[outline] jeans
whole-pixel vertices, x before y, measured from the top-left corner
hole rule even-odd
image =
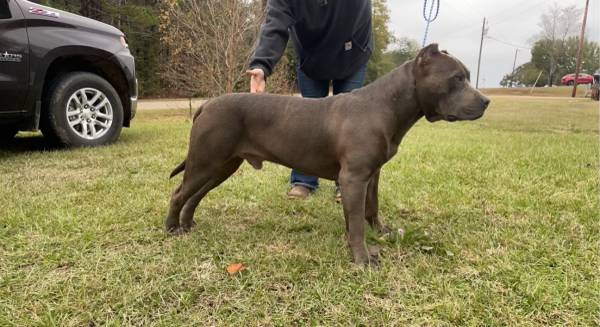
[[[341,93],[349,92],[355,89],[362,87],[366,71],[366,65],[365,65],[352,75],[345,79],[341,80],[314,80],[305,75],[300,69],[297,69],[297,73],[298,85],[302,96],[309,98],[319,98],[328,96],[330,83],[332,83],[334,95]],[[319,187],[318,177],[306,175],[296,170],[292,170],[290,178],[290,182],[292,186],[304,186],[313,191]]]

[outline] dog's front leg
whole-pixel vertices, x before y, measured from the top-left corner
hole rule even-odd
[[[363,177],[350,173],[340,175],[339,181],[343,196],[342,200],[347,229],[347,235],[349,246],[353,255],[353,260],[356,264],[365,265],[378,265],[376,258],[371,258],[365,244],[365,206],[369,177]]]
[[[366,206],[366,219],[370,226],[379,233],[382,234],[387,233],[391,231],[391,229],[383,224],[381,222],[378,216],[378,185],[380,170],[377,170],[369,182],[367,191]]]

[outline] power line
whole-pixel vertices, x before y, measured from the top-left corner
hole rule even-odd
[[[490,27],[498,25],[517,18],[521,15],[525,13],[535,7],[543,3],[547,2],[547,0],[541,0],[534,3],[515,12],[513,7],[493,15],[488,20],[488,26]],[[450,32],[443,37],[445,37],[476,28],[480,26],[478,22],[473,24],[467,25],[454,31]],[[448,2],[449,7],[450,7],[458,13],[464,16],[466,16],[463,12]],[[497,22],[492,22],[494,18],[504,17],[508,13],[508,17]],[[469,8],[468,10],[472,13],[475,13]],[[481,14],[482,17],[486,15]]]
[[[516,48],[527,50],[531,50],[533,48],[521,45],[520,45],[502,40],[494,37],[492,36],[487,35],[486,38],[490,39],[503,44]]]
[[[465,3],[466,1],[469,6],[465,7],[466,9],[472,13],[475,13],[477,17],[484,16],[485,16],[485,14],[477,9],[475,5],[469,0],[463,0]]]
[[[529,6],[522,8],[521,7],[519,11],[514,12],[514,10],[511,14],[511,10],[508,10],[497,14],[492,16],[494,18],[490,18],[490,22],[491,21],[495,18],[502,17],[505,13],[510,13],[508,17],[504,19],[497,21],[499,22],[490,23],[490,26],[493,26],[501,24],[516,18],[521,15],[521,14],[526,13],[533,8],[538,6],[543,3],[547,2],[547,0],[541,0],[529,5]],[[509,9],[513,9],[515,7],[513,7]]]
[[[470,25],[464,25],[464,27],[458,28],[455,30],[447,33],[441,36],[440,38],[446,38],[450,36],[454,36],[455,34],[462,33],[473,30],[475,28],[479,28],[480,26],[480,24],[474,24]]]
[[[472,8],[467,7],[459,6],[461,8],[456,7],[451,1],[447,1],[445,4],[447,5],[455,11],[463,16],[468,16],[462,11],[466,9],[471,14],[472,14],[477,17],[483,16],[483,14],[478,11],[476,12],[471,9]]]

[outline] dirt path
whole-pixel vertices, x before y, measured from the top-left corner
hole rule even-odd
[[[152,99],[150,100],[140,100],[138,104],[138,110],[153,110],[176,109],[189,109],[190,103],[189,99]],[[192,101],[192,110],[196,111],[195,110],[206,101],[206,99],[198,98],[193,98]]]
[[[574,101],[583,100],[590,100],[590,98],[576,97],[576,98],[556,96],[539,96],[533,95],[535,96],[523,95],[506,95],[492,94],[490,95],[486,95],[492,98],[496,97],[499,98],[510,98],[531,99],[556,100]]]

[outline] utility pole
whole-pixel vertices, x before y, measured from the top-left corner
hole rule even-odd
[[[483,42],[486,32],[487,32],[485,27],[486,23],[486,18],[484,17],[483,21],[481,37],[479,52],[478,66],[477,71],[476,88],[478,89],[479,87],[479,83],[480,69],[482,50]]]
[[[586,0],[586,4],[583,18],[583,22],[581,30],[578,49],[577,56],[577,62],[576,67],[575,78],[573,87],[572,96],[573,98],[576,97],[577,87],[577,82],[581,66],[581,57],[584,44],[584,37],[586,25],[588,9],[589,5],[589,0]]]
[[[513,86],[514,77],[516,65],[516,61],[519,49],[517,48],[515,52],[514,63],[513,62],[513,67],[512,71],[511,76],[510,88],[514,87]]]

